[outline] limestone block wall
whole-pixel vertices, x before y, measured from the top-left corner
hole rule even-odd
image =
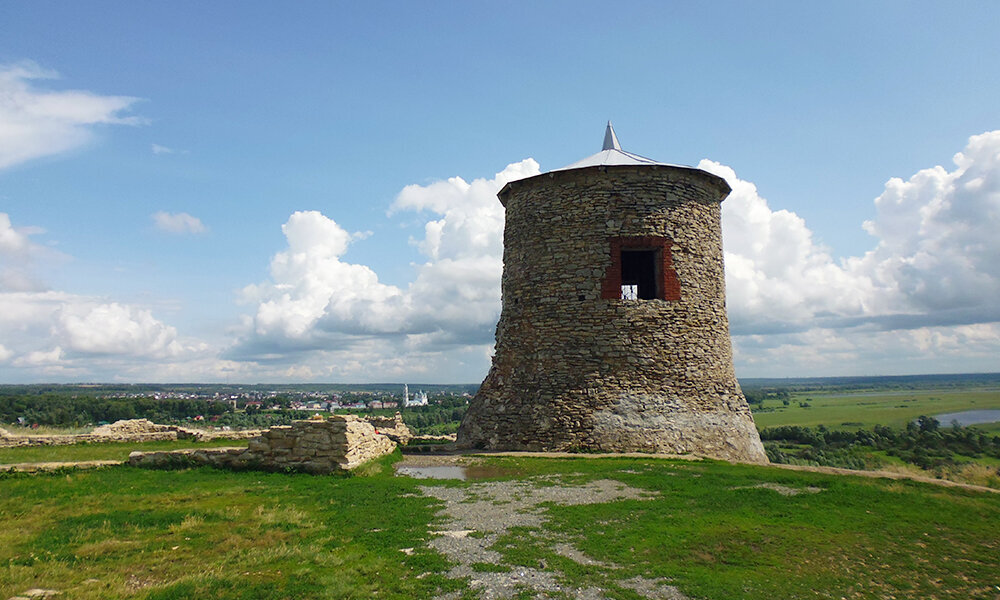
[[[173,440],[193,436],[185,433],[183,429],[175,426],[159,425],[145,419],[118,421],[112,424],[97,427],[92,432],[83,434],[28,435],[0,434],[0,447],[36,446],[47,445],[68,445],[80,443],[158,441]]]
[[[491,449],[637,451],[691,453],[734,461],[767,462],[747,404],[734,375],[725,300],[720,203],[730,190],[722,179],[696,169],[664,166],[614,166],[554,172],[510,183],[499,195],[506,208],[504,240],[503,308],[496,332],[497,345],[492,367],[466,414],[458,434],[459,445]],[[633,245],[657,249],[663,299],[622,300],[616,292],[621,275],[620,250]]]
[[[83,434],[27,435],[15,435],[0,428],[0,448],[5,447],[54,445],[68,445],[82,443],[166,441],[185,439],[200,441],[212,439],[246,439],[260,435],[261,430],[223,431],[212,432],[171,425],[156,424],[146,419],[119,420],[114,423],[97,427],[92,432]]]
[[[132,419],[128,420],[120,420],[113,423],[96,427],[90,434],[97,436],[124,436],[153,433],[170,432],[176,432],[181,428],[174,426],[157,424],[147,419]]]
[[[386,436],[376,432],[375,427],[364,419],[353,415],[337,415],[324,419],[314,419],[294,422],[289,426],[273,427],[250,441],[247,448],[206,449],[165,452],[132,452],[128,463],[137,466],[157,468],[198,464],[227,468],[254,468],[268,470],[291,470],[322,474],[352,469],[363,463],[394,451],[396,444]]]
[[[364,417],[376,430],[379,433],[402,445],[406,445],[413,437],[413,436],[407,425],[404,423],[400,412],[396,412],[392,417],[375,415]]]

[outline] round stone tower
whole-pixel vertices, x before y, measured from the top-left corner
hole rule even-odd
[[[567,167],[507,184],[497,195],[506,209],[501,316],[497,327],[494,363],[459,428],[458,444],[465,447],[514,450],[579,450],[689,453],[732,461],[767,463],[749,408],[735,377],[726,313],[720,205],[731,189],[722,178],[695,168],[662,164],[622,150],[609,122],[602,151]]]

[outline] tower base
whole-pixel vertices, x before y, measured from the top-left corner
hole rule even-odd
[[[548,401],[533,401],[525,396],[504,398],[505,391],[488,386],[489,378],[474,400],[458,431],[458,447],[514,451],[635,452],[690,455],[742,463],[768,464],[768,460],[752,418],[742,395],[730,398],[730,394],[714,397],[710,403],[718,410],[690,409],[676,399],[650,394],[622,394],[615,398],[601,398],[594,390]]]

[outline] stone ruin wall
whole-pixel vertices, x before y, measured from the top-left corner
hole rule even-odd
[[[126,442],[170,441],[188,439],[195,441],[205,441],[213,439],[248,439],[261,434],[261,430],[207,431],[171,425],[156,424],[146,419],[119,420],[114,423],[97,427],[92,432],[83,434],[24,435],[14,434],[0,428],[0,448],[27,446],[68,445],[83,443]]]
[[[289,426],[274,427],[251,439],[247,448],[218,448],[156,452],[133,452],[129,458],[129,465],[152,468],[164,468],[203,465],[235,469],[288,470],[322,474],[353,469],[363,463],[395,451],[396,443],[378,431],[366,419],[352,415],[335,415],[327,418],[296,421]],[[405,433],[397,427],[396,432]],[[400,419],[399,425],[405,429]]]
[[[259,468],[269,470],[297,470],[322,473],[351,469],[362,463],[393,451],[397,443],[405,444],[414,438],[398,412],[393,416],[358,417],[351,415],[338,415],[323,419],[296,421],[290,426],[279,426],[266,430],[250,430],[209,432],[170,425],[157,424],[145,419],[124,420],[95,428],[91,433],[67,435],[14,435],[0,427],[0,448],[8,447],[75,444],[79,443],[169,441],[186,439],[197,442],[213,439],[250,439],[247,448],[213,448],[151,452],[132,452],[129,464],[150,467],[186,466],[198,464],[230,468]]]
[[[384,416],[374,415],[363,418],[374,427],[377,433],[384,435],[393,441],[401,445],[407,445],[414,437],[406,424],[404,423],[400,412],[396,412],[393,416]]]
[[[729,191],[722,180],[690,168],[620,166],[555,172],[512,184],[500,194],[506,210],[502,316],[497,327],[497,345],[493,365],[460,427],[458,441],[463,446],[515,450],[581,450],[689,453],[743,462],[767,462],[748,406],[734,375],[725,301],[720,202]],[[607,277],[613,277],[611,242],[638,236],[662,241],[680,285],[680,300],[607,300]]]

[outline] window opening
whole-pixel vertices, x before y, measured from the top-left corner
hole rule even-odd
[[[673,264],[671,252],[672,242],[669,238],[657,236],[632,236],[630,237],[609,237],[610,263],[601,282],[601,298],[607,300],[629,300],[656,299],[668,301],[677,301],[681,299],[680,286]]]
[[[663,298],[657,285],[660,278],[658,267],[660,263],[658,249],[621,249],[621,277],[622,299],[652,299]]]

